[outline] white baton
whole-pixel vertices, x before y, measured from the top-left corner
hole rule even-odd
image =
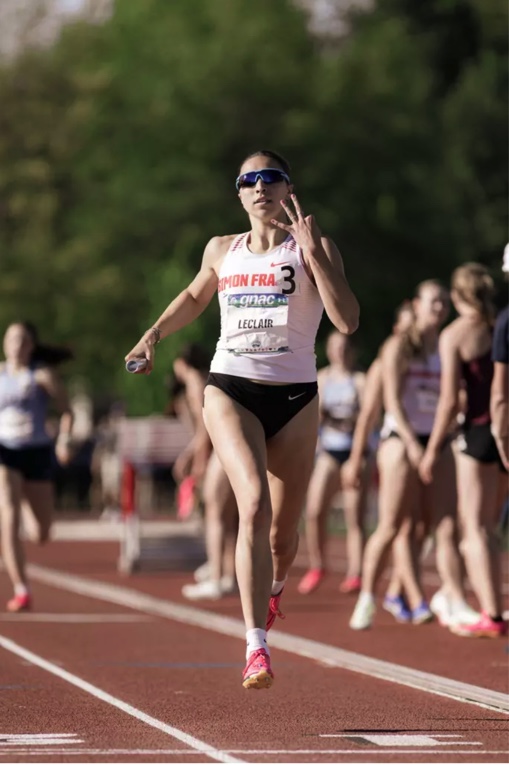
[[[136,359],[131,359],[126,362],[126,370],[131,373],[135,373],[141,371],[145,369],[147,365],[147,358],[138,358]]]

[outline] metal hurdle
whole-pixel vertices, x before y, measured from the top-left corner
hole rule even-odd
[[[140,471],[154,465],[171,466],[185,447],[189,444],[193,434],[191,429],[175,418],[159,416],[126,418],[119,422],[118,447],[122,463],[121,503],[122,521],[118,570],[126,575],[140,570],[145,563],[167,567],[198,565],[205,557],[200,523],[148,519],[143,517],[143,504],[140,500],[142,486],[139,479]],[[146,500],[150,505],[150,497]]]

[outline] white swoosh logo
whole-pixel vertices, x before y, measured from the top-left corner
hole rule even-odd
[[[288,400],[292,401],[306,394],[305,393],[304,391],[303,393],[292,396],[290,395],[288,396]]]

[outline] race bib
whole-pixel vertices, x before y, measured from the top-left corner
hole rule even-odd
[[[426,414],[434,414],[436,411],[438,403],[438,394],[435,390],[424,388],[419,388],[417,391],[417,404],[419,412]]]
[[[227,295],[226,318],[226,349],[234,353],[264,353],[289,351],[288,330],[288,296],[281,293],[239,293]]]
[[[32,435],[33,431],[33,420],[29,413],[21,411],[17,408],[13,407],[6,407],[0,411],[0,437],[8,441],[28,440]]]

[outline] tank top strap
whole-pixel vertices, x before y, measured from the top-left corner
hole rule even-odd
[[[249,232],[245,232],[236,236],[232,242],[227,252],[227,257],[234,253],[239,253],[243,248],[246,242]]]

